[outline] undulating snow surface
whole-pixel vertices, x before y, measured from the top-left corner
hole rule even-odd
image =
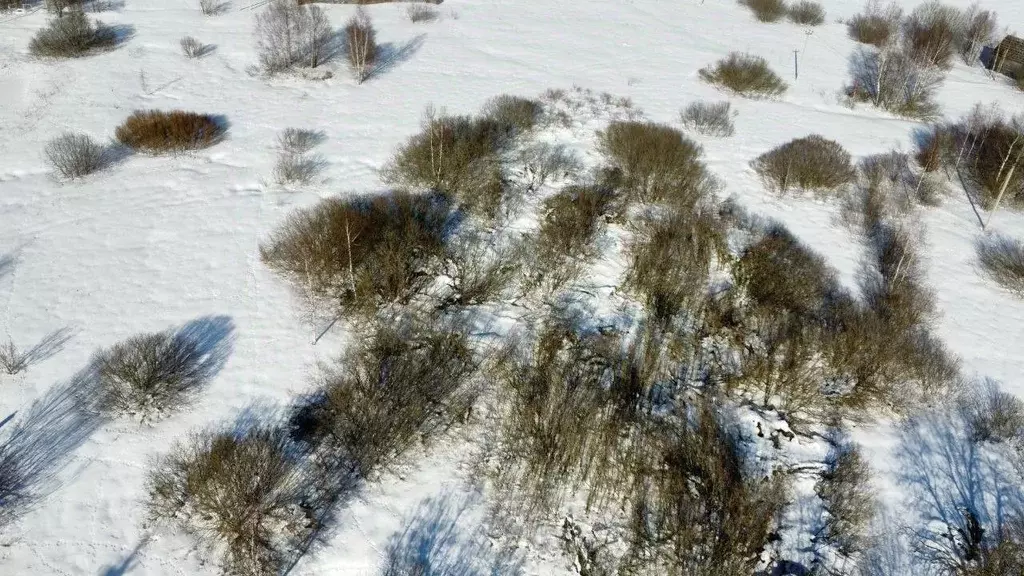
[[[126,0],[124,7],[94,15],[107,23],[132,26],[133,36],[117,50],[71,61],[40,61],[28,55],[29,38],[47,21],[44,11],[0,14],[0,335],[26,348],[50,337],[60,345],[17,377],[0,376],[0,436],[19,422],[34,421],[49,492],[0,537],[0,575],[216,575],[216,565],[184,535],[147,529],[143,511],[144,481],[151,462],[191,430],[279,410],[310,386],[319,361],[332,360],[354,336],[338,328],[312,344],[322,324],[305,317],[288,287],[259,261],[258,244],[289,212],[328,196],[383,190],[376,171],[418,126],[427,104],[455,113],[473,113],[490,97],[503,93],[537,96],[548,88],[583,88],[627,98],[651,120],[677,125],[679,109],[695,99],[729,99],[737,111],[735,137],[702,140],[710,169],[726,184],[721,196],[733,196],[752,213],[781,221],[809,246],[825,255],[851,287],[864,250],[855,233],[839,224],[837,203],[771,195],[748,166],[751,158],[794,137],[817,133],[841,143],[856,157],[911,148],[918,125],[867,107],[847,108],[836,95],[847,80],[847,58],[856,49],[839,20],[862,10],[860,1],[826,0],[827,23],[809,30],[788,23],[761,24],[733,0],[450,0],[439,6],[440,20],[422,25],[408,22],[403,4],[370,5],[380,41],[403,54],[387,71],[358,86],[339,62],[335,77],[322,81],[283,76],[269,80],[246,72],[256,61],[252,33],[255,10],[238,1],[222,16],[204,17],[193,0]],[[410,456],[399,472],[370,485],[345,505],[325,543],[295,566],[294,575],[375,575],[388,546],[422,546],[425,533],[459,576],[467,558],[483,566],[500,556],[510,544],[487,530],[479,493],[467,483],[475,438],[464,430]],[[941,207],[919,209],[929,283],[938,296],[937,333],[962,360],[965,373],[991,378],[1024,397],[1024,304],[975,271],[973,243],[982,231],[962,191],[954,191]],[[193,323],[217,335],[227,362],[191,408],[151,425],[125,421],[99,422],[77,414],[59,396],[96,350],[137,333]],[[41,153],[47,141],[68,129],[107,139],[124,117],[139,108],[177,108],[224,115],[231,124],[226,141],[205,151],[180,156],[134,156],[106,171],[71,184],[55,181]],[[852,431],[872,463],[888,515],[903,522],[929,512],[913,467],[957,465],[940,450],[907,450],[945,440],[922,420],[920,428],[881,421],[857,424]],[[728,96],[699,81],[696,71],[735,50],[760,54],[791,83],[790,92],[776,101],[754,101]],[[320,128],[328,138],[317,150],[327,160],[324,182],[295,191],[272,185],[275,137],[285,127]],[[944,115],[957,118],[978,102],[997,102],[1009,113],[1024,108],[1024,94],[957,62],[940,91]],[[506,574],[571,574],[557,541],[558,519],[513,551],[517,559],[497,571]],[[613,258],[595,265],[593,313],[612,317],[623,310],[611,287],[622,265]],[[578,148],[594,165],[593,132],[610,119],[606,110],[546,136]],[[824,444],[799,439],[776,457],[792,463],[821,461]],[[986,0],[982,7],[998,11],[1001,25],[1024,27],[1024,1]],[[1024,215],[1004,210],[994,215],[990,229],[1024,238]],[[217,46],[211,56],[185,60],[177,42],[186,34]],[[801,560],[808,535],[796,509],[790,516],[791,560]],[[335,26],[344,25],[354,7],[323,5]],[[995,468],[973,461],[980,485],[997,482]],[[799,50],[799,79],[793,80],[793,50]],[[796,486],[811,497],[811,476]]]

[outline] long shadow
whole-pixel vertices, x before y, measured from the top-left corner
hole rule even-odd
[[[515,554],[497,551],[486,539],[486,534],[479,525],[466,519],[464,515],[472,504],[472,500],[462,495],[447,494],[439,498],[429,498],[422,502],[404,530],[392,536],[386,548],[381,576],[405,576],[413,574],[435,574],[449,576],[486,576],[490,575],[517,576],[522,574],[522,559]]]
[[[15,254],[0,254],[0,279],[11,273],[13,270],[16,262],[16,258]]]
[[[0,441],[0,526],[14,520],[59,486],[55,477],[68,461],[72,453],[98,429],[104,419],[96,409],[96,377],[93,368],[86,368],[66,382],[56,385],[22,412],[20,416]]]
[[[60,352],[68,341],[72,338],[73,334],[72,330],[68,327],[64,327],[48,334],[34,346],[23,353],[20,360],[23,362],[25,368],[48,359]]]
[[[231,318],[227,316],[207,316],[192,320],[175,331],[173,349],[175,356],[172,361],[173,366],[191,382],[195,382],[197,386],[202,384],[216,376],[223,368],[233,349],[235,327]]]
[[[111,565],[101,568],[100,576],[125,576],[129,571],[135,567],[138,556],[141,551],[148,543],[148,537],[143,537],[136,545],[133,549],[125,558],[115,565]]]
[[[422,47],[425,42],[427,34],[421,34],[406,42],[399,45],[392,43],[387,43],[381,44],[378,48],[378,59],[376,64],[367,76],[367,80],[372,79],[389,72],[396,67],[412,58]]]

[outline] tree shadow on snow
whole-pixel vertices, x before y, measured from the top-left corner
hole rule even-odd
[[[376,64],[366,77],[366,80],[374,79],[389,72],[396,67],[412,58],[422,47],[425,42],[426,34],[421,34],[402,44],[388,43],[384,43],[378,46],[378,58]]]
[[[125,576],[132,569],[136,567],[136,561],[140,552],[148,543],[148,537],[143,537],[125,558],[115,565],[109,565],[102,568],[98,576]]]
[[[423,501],[404,529],[392,536],[385,551],[382,576],[406,576],[412,574],[442,574],[446,576],[485,576],[489,575],[516,576],[522,574],[522,560],[517,555],[499,550],[487,540],[485,533],[481,526],[466,515],[473,502],[470,497],[448,493],[439,498],[429,498]]]

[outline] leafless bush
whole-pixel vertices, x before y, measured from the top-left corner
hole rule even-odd
[[[360,7],[345,26],[345,36],[347,40],[347,51],[348,59],[354,75],[359,83],[364,82],[372,73],[373,69],[377,62],[379,49],[375,39],[376,33],[368,13]]]
[[[0,11],[7,11],[16,9],[21,8],[22,4],[22,0],[0,0]]]
[[[255,32],[257,49],[260,66],[266,74],[275,74],[295,68],[316,68],[329,62],[335,56],[334,35],[328,18],[321,8],[310,4],[300,4],[293,0],[273,0],[265,10],[256,15]]]
[[[610,212],[614,198],[614,192],[602,186],[592,185],[590,186],[569,186],[545,201],[537,238],[536,257],[541,269],[553,271],[567,261],[588,259],[593,256],[593,242],[601,228],[602,219]]]
[[[282,152],[276,161],[273,174],[276,182],[282,186],[291,184],[308,185],[323,171],[326,163],[323,157],[319,155],[297,154]]]
[[[998,27],[995,13],[987,10],[982,10],[977,4],[973,4],[962,14],[962,25],[957,29],[958,34],[956,41],[958,53],[965,64],[973,65],[979,62],[982,49],[993,41]]]
[[[679,131],[668,126],[647,122],[615,121],[598,134],[600,151],[611,165],[622,171],[625,187],[632,199],[644,202],[666,201],[677,207],[684,208],[692,207],[711,195],[715,187],[714,181],[701,160],[702,148]]]
[[[741,4],[747,6],[754,14],[757,19],[762,22],[775,22],[783,18],[787,12],[787,7],[784,0],[740,0]]]
[[[226,132],[225,122],[214,116],[176,110],[171,111],[148,110],[134,112],[115,130],[115,136],[120,143],[132,149],[155,154],[202,149],[214,145],[222,140]]]
[[[855,176],[850,154],[838,143],[824,138],[818,135],[812,135],[807,137],[795,139],[763,154],[752,162],[752,166],[768,187],[780,192],[785,192],[792,188],[808,190],[830,190],[838,188],[852,181]]]
[[[579,173],[583,168],[582,163],[574,153],[564,145],[554,145],[543,142],[534,142],[515,150],[513,164],[519,167],[517,175],[524,181],[527,193],[536,191],[552,180],[563,180]]]
[[[733,91],[743,96],[754,98],[762,97],[767,98],[781,95],[788,89],[788,85],[771,70],[766,60],[757,56],[733,52],[725,59],[721,60],[714,65],[701,69],[698,74],[706,82],[718,85]]]
[[[951,66],[951,60],[957,48],[957,40],[963,28],[962,16],[957,9],[942,4],[937,0],[933,0],[915,8],[904,22],[904,37],[905,49],[913,60],[920,65],[947,68]]]
[[[483,115],[496,123],[498,127],[508,131],[510,137],[527,133],[534,128],[543,110],[541,103],[536,100],[505,94],[493,98],[488,101],[483,110]]]
[[[925,172],[933,172],[939,169],[945,163],[945,155],[955,147],[953,141],[955,136],[948,126],[942,125],[935,125],[930,130],[919,138],[915,158],[917,162]]]
[[[201,13],[207,16],[211,16],[223,14],[227,10],[228,4],[227,2],[221,2],[218,0],[199,0],[199,5]]]
[[[444,204],[431,197],[395,193],[391,195],[369,198],[328,199],[315,206],[292,214],[260,248],[261,258],[272,269],[294,282],[302,294],[315,303],[324,303],[340,307],[341,311],[366,314],[374,312],[379,305],[406,301],[424,288],[429,281],[424,268],[430,260],[440,255],[443,249],[442,232],[448,212]]]
[[[101,393],[100,407],[104,412],[115,415],[129,415],[144,418],[152,418],[180,409],[205,381],[209,374],[203,369],[200,357],[204,354],[196,342],[167,330],[167,332],[137,335],[98,353],[93,360],[97,372]]]
[[[992,279],[1005,288],[1019,295],[1024,296],[1024,242],[1006,236],[993,234],[979,239],[976,245],[976,251],[979,263],[983,272]]]
[[[0,344],[0,367],[7,375],[15,375],[26,369],[29,363],[30,355],[25,351],[19,350],[13,341],[8,340],[7,344]]]
[[[491,118],[438,115],[428,109],[423,124],[423,130],[409,139],[395,154],[381,172],[385,182],[403,187],[429,188],[450,196],[470,211],[487,218],[495,217],[503,202],[505,193],[505,181],[498,155],[509,146],[509,127],[501,125]]]
[[[79,178],[103,169],[110,164],[110,153],[106,148],[87,135],[70,133],[65,133],[48,143],[44,151],[47,159],[51,165],[62,177],[70,179]]]
[[[725,224],[710,210],[694,212],[679,210],[664,218],[652,218],[645,221],[629,248],[630,262],[624,285],[641,296],[651,316],[663,323],[682,313],[692,313],[707,294],[712,268],[716,258],[723,260],[727,252]]]
[[[919,63],[907,53],[891,46],[887,46],[879,51],[858,50],[851,59],[851,70],[852,82],[846,91],[854,101],[865,101],[898,115],[926,121],[939,115],[939,107],[935,100],[935,94],[942,81],[942,74]]]
[[[445,300],[444,305],[479,305],[497,298],[507,291],[526,263],[523,244],[495,244],[489,241],[480,234],[469,232],[447,243],[444,270],[451,283],[451,293]]]
[[[816,26],[824,23],[826,14],[824,8],[819,3],[808,0],[803,0],[789,7],[787,15],[790,21],[797,24]]]
[[[867,543],[869,525],[875,515],[876,502],[870,483],[870,469],[858,446],[850,444],[836,447],[826,463],[826,468],[816,485],[816,492],[823,501],[827,512],[824,529],[826,541],[836,546],[841,553],[848,555],[863,550]]]
[[[148,511],[152,519],[176,524],[212,549],[223,553],[221,561],[225,573],[270,576],[278,574],[290,562],[295,560],[318,521],[311,505],[315,482],[291,445],[286,432],[278,429],[258,428],[240,434],[229,431],[199,433],[180,443],[157,462],[148,479]]]
[[[708,102],[700,101],[691,103],[681,112],[681,120],[684,127],[706,136],[725,137],[732,136],[734,132],[734,127],[732,119],[733,115],[730,102]]]
[[[1001,390],[996,382],[987,379],[973,385],[961,398],[960,407],[972,440],[976,442],[1002,442],[1021,438],[1024,434],[1024,402],[1012,394]]]
[[[29,44],[29,50],[33,55],[42,57],[69,58],[85,56],[92,51],[116,47],[118,40],[115,30],[99,22],[91,23],[81,10],[72,10],[62,17],[51,19],[46,27],[38,31]]]
[[[903,19],[903,11],[901,7],[894,3],[883,8],[876,0],[866,6],[864,13],[856,15],[847,22],[848,33],[851,38],[859,42],[882,48],[896,42],[899,38],[900,25]]]
[[[285,152],[291,154],[305,154],[323,142],[327,138],[323,131],[293,128],[287,128],[278,136],[278,146]]]
[[[467,416],[475,396],[468,383],[477,366],[463,329],[457,326],[428,326],[429,320],[393,322],[381,321],[323,377],[321,393],[296,409],[291,420],[293,437],[313,446],[333,462],[336,470],[355,472],[364,479],[393,463],[418,442],[425,442]]]
[[[44,4],[47,11],[51,13],[56,14],[58,18],[62,18],[66,12],[82,11],[86,3],[86,0],[45,0]]]
[[[439,12],[428,4],[410,4],[406,10],[406,14],[410,21],[416,23],[433,22],[439,18]]]
[[[183,54],[188,58],[200,58],[208,54],[213,51],[213,46],[211,45],[204,44],[196,38],[189,36],[185,36],[180,40],[180,44]]]

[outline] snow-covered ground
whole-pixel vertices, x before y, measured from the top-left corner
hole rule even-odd
[[[369,6],[380,40],[406,55],[381,75],[358,86],[343,69],[324,82],[284,76],[269,80],[246,72],[256,61],[252,35],[254,10],[236,1],[223,16],[205,17],[192,0],[126,0],[124,7],[95,15],[106,23],[132,26],[134,35],[117,50],[72,61],[38,61],[27,54],[28,39],[47,21],[43,11],[0,14],[0,338],[27,348],[49,337],[61,344],[21,375],[0,377],[0,433],[29,418],[52,426],[40,454],[52,476],[46,498],[0,535],[0,574],[111,575],[216,574],[215,565],[184,536],[145,528],[142,503],[145,476],[152,460],[191,430],[238,418],[247,411],[279,409],[308,387],[318,361],[334,359],[349,336],[337,329],[314,345],[315,326],[306,321],[287,286],[260,263],[257,246],[286,214],[328,196],[384,189],[376,171],[418,126],[428,104],[456,113],[474,112],[490,97],[503,93],[536,96],[551,88],[581,87],[628,98],[649,119],[676,125],[680,108],[696,99],[729,99],[738,113],[734,138],[703,141],[708,165],[725,184],[722,196],[733,196],[752,213],[777,219],[829,260],[851,286],[864,249],[854,232],[838,223],[838,206],[808,198],[772,196],[748,166],[750,159],[791,138],[817,133],[841,143],[856,157],[911,148],[917,124],[866,107],[848,108],[838,98],[855,45],[838,21],[862,10],[861,1],[825,0],[827,23],[810,30],[786,23],[761,24],[733,0],[515,0],[447,0],[436,23],[412,24],[399,3]],[[450,529],[439,545],[449,554],[484,559],[490,555],[476,493],[465,484],[472,455],[459,438],[448,438],[365,490],[343,509],[328,542],[296,567],[294,575],[375,575],[388,546],[420,546],[417,524]],[[1024,304],[975,271],[973,244],[981,232],[962,190],[935,208],[921,208],[928,282],[938,297],[937,333],[962,360],[965,374],[989,377],[1024,398]],[[88,421],[63,404],[59,393],[87,364],[93,351],[137,333],[191,323],[216,332],[227,362],[192,408],[152,425]],[[231,126],[226,141],[205,151],[179,156],[133,156],[111,169],[72,184],[55,181],[41,153],[47,141],[68,129],[108,139],[126,115],[139,108],[177,108],[226,116]],[[792,85],[786,96],[771,102],[729,97],[698,80],[697,70],[736,50],[762,55]],[[878,474],[877,484],[894,515],[916,496],[904,473],[915,462],[904,451],[910,429],[883,422],[859,424],[854,432]],[[325,181],[297,192],[271,185],[276,135],[287,126],[324,130]],[[997,102],[1009,113],[1024,108],[1024,94],[958,62],[940,90],[943,113],[955,119],[978,102]],[[570,574],[556,543],[540,538],[520,551],[524,564],[497,573]],[[986,0],[1005,26],[1024,26],[1024,1]],[[593,129],[608,119],[599,118],[557,137],[575,142],[593,164]],[[1024,215],[1004,210],[994,215],[990,229],[1024,238]],[[178,41],[187,34],[217,46],[209,57],[184,59]],[[348,20],[353,6],[323,5],[336,27]],[[793,50],[799,50],[799,79],[793,80]]]

